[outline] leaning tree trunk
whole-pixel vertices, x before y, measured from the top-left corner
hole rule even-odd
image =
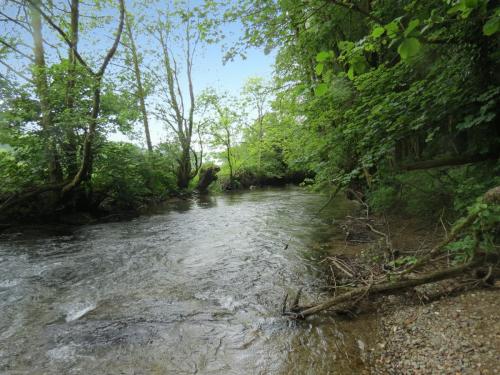
[[[218,179],[217,173],[221,170],[218,166],[212,166],[214,167],[209,167],[205,169],[203,167],[200,171],[200,176],[199,181],[197,185],[196,190],[200,192],[200,193],[204,193],[208,191],[208,187],[214,182]]]

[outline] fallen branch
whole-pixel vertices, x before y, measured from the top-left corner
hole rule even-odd
[[[285,311],[283,315],[289,316],[296,319],[303,319],[307,317],[329,309],[339,304],[353,299],[357,297],[396,292],[405,289],[443,280],[460,275],[469,270],[479,265],[480,261],[472,261],[468,263],[432,273],[418,278],[402,280],[395,282],[389,282],[372,285],[365,287],[357,288],[349,292],[340,295],[314,306],[305,308],[300,311]]]
[[[332,265],[339,270],[349,277],[352,278],[354,277],[354,273],[352,270],[348,270],[348,266],[343,262],[338,259],[339,258],[333,257],[328,257],[327,259],[331,261]]]
[[[467,155],[459,156],[451,158],[434,160],[428,160],[416,162],[412,164],[404,165],[400,165],[399,168],[404,171],[409,171],[436,168],[454,166],[458,166],[466,164],[482,162],[484,161],[497,159],[499,156],[498,152],[491,152],[491,153],[471,155]]]
[[[300,307],[298,302],[299,293],[290,309],[286,310],[286,300],[284,301],[282,311],[283,315],[296,319],[303,319],[309,316],[331,308],[347,301],[355,303],[366,296],[381,294],[394,293],[406,289],[455,277],[462,275],[467,271],[483,264],[489,266],[487,270],[480,278],[483,284],[494,283],[492,262],[498,264],[498,256],[493,257],[486,252],[480,251],[481,241],[481,232],[477,229],[472,230],[475,242],[472,253],[472,259],[467,263],[454,267],[450,267],[431,273],[412,278],[408,278],[404,275],[426,264],[442,252],[445,247],[465,234],[466,230],[471,232],[471,227],[480,214],[476,209],[454,227],[448,236],[414,264],[401,272],[385,275],[392,281],[384,281],[380,279],[374,280],[373,272],[369,285],[355,288],[343,294],[335,296],[322,303],[312,306],[306,306]],[[483,202],[494,205],[500,203],[500,187],[495,187],[484,194]],[[373,232],[385,238],[387,245],[391,247],[390,239],[388,235],[375,229],[370,224],[366,223],[367,227]],[[334,266],[345,273],[344,265],[335,258],[331,258]],[[483,226],[481,230],[487,230]]]

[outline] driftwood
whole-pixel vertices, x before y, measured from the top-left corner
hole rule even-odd
[[[435,272],[418,278],[401,280],[396,282],[388,282],[357,288],[349,292],[340,295],[314,306],[301,309],[297,308],[298,302],[289,310],[283,309],[283,315],[291,317],[295,319],[303,319],[309,316],[331,308],[341,303],[353,300],[357,297],[362,297],[379,294],[390,293],[413,287],[443,280],[460,275],[482,263],[478,261],[471,261],[471,262],[458,266]]]
[[[487,256],[479,251],[479,236],[475,232],[475,246],[472,259],[467,263],[411,278],[406,276],[412,271],[426,264],[437,255],[442,253],[446,246],[463,235],[463,231],[473,224],[478,217],[478,213],[472,213],[454,227],[449,236],[438,244],[411,266],[401,272],[387,275],[390,281],[384,281],[380,279],[370,281],[369,285],[358,287],[348,292],[333,297],[322,303],[312,306],[299,306],[300,291],[289,309],[286,308],[286,297],[282,309],[282,315],[295,319],[303,319],[346,302],[355,302],[366,296],[395,293],[406,289],[455,277],[462,275],[466,272],[482,265],[488,266],[488,271],[480,278],[484,284],[488,284],[493,272],[492,266],[487,263]],[[482,198],[486,203],[496,204],[500,203],[500,186],[489,190]],[[371,231],[385,238],[388,246],[392,247],[389,237],[383,233],[370,226]],[[333,262],[335,267],[346,273],[343,265],[338,262]]]

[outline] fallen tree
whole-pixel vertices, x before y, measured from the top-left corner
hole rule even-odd
[[[400,170],[405,171],[423,170],[428,169],[446,167],[458,166],[482,162],[490,160],[497,160],[499,156],[499,152],[490,152],[490,153],[470,155],[462,155],[443,159],[429,160],[419,161],[411,164],[401,165],[399,167]]]
[[[299,306],[300,290],[292,304],[287,308],[286,303],[288,296],[285,296],[282,309],[282,315],[295,319],[303,319],[307,317],[338,306],[343,303],[357,303],[361,299],[368,296],[396,293],[422,285],[440,281],[460,276],[471,270],[486,266],[488,272],[475,272],[485,284],[490,283],[493,276],[493,269],[498,263],[498,246],[494,246],[495,254],[484,248],[484,239],[490,237],[498,237],[500,230],[500,224],[498,217],[500,210],[500,187],[495,187],[484,194],[476,209],[471,209],[468,215],[455,226],[449,236],[408,267],[402,270],[395,270],[380,277],[372,276],[369,282],[362,286],[354,288],[349,291],[312,306]],[[473,244],[468,259],[465,263],[410,277],[411,273],[432,261],[436,256],[441,255],[447,249],[447,245],[466,235],[473,237]],[[491,219],[491,212],[486,213],[488,209],[494,212]]]

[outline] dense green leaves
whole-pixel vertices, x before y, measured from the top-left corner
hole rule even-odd
[[[271,23],[261,19],[251,25],[273,36],[279,43],[277,62],[277,85],[281,88],[273,106],[278,121],[274,126],[289,137],[282,140],[287,166],[300,165],[315,173],[316,186],[322,187],[340,184],[367,193],[379,209],[390,208],[400,198],[399,206],[413,213],[432,215],[438,207],[451,206],[459,212],[486,188],[499,182],[479,172],[488,170],[487,162],[476,167],[455,167],[449,177],[441,170],[422,172],[398,173],[398,165],[428,160],[452,159],[459,156],[490,153],[500,146],[500,138],[494,127],[498,120],[500,99],[498,89],[500,69],[497,38],[490,38],[498,32],[498,11],[486,0],[372,2],[369,16],[358,9],[314,0],[303,5],[280,2],[262,2],[276,6],[279,20]],[[464,189],[460,180],[466,180],[470,190]],[[303,25],[298,20],[308,19]]]
[[[205,111],[194,110],[193,134],[161,145],[148,155],[140,147],[107,141],[108,134],[118,132],[133,135],[134,125],[140,117],[136,89],[129,84],[137,79],[118,68],[102,82],[101,106],[92,150],[95,162],[90,180],[96,190],[106,191],[116,199],[127,200],[158,196],[175,184],[173,171],[183,147],[193,159],[204,152],[204,158],[222,164],[221,175],[237,181],[252,181],[279,178],[298,172],[313,175],[316,188],[338,185],[360,192],[378,209],[401,208],[413,213],[428,215],[445,205],[459,212],[486,188],[498,182],[490,175],[499,168],[495,160],[429,171],[401,173],[401,168],[427,161],[451,160],[459,157],[493,155],[500,147],[498,128],[500,101],[499,51],[500,9],[489,0],[372,1],[369,11],[354,1],[330,2],[315,0],[303,2],[265,0],[228,2],[208,1],[189,10],[177,9],[160,24],[148,24],[147,31],[155,30],[157,38],[168,37],[167,52],[185,37],[184,29],[173,27],[176,22],[186,27],[186,20],[197,20],[191,29],[205,42],[217,42],[222,36],[223,22],[235,22],[244,29],[243,37],[227,51],[228,59],[245,54],[249,47],[261,47],[267,52],[276,48],[275,74],[273,83],[254,77],[245,85],[241,97],[230,101],[215,92],[206,92],[195,100]],[[60,154],[64,177],[69,177],[82,153],[81,145],[89,125],[95,79],[79,64],[73,67],[64,57],[46,66],[50,111],[54,125],[50,131],[42,131],[40,101],[31,83],[11,93],[1,80],[2,95],[0,125],[0,194],[18,192],[27,186],[43,184],[48,178],[47,159],[43,146],[50,140]],[[177,93],[176,79],[182,76],[158,77],[158,72],[165,67],[162,47],[159,56],[144,54],[139,64],[152,60],[145,79],[151,109],[173,133],[179,133],[177,119],[184,125],[189,117],[170,110],[176,100],[179,112],[187,108],[190,96]],[[169,72],[182,72],[181,60],[171,58]],[[199,142],[195,152],[185,145],[188,138]],[[67,13],[58,16],[65,28],[69,27]],[[132,61],[125,52],[125,65]],[[11,54],[2,47],[2,57]],[[7,38],[8,43],[15,43],[17,38]],[[171,93],[165,86],[175,87]],[[68,104],[68,96],[75,100]]]
[[[319,97],[325,95],[328,91],[328,85],[325,83],[321,83],[315,87],[315,95]]]

